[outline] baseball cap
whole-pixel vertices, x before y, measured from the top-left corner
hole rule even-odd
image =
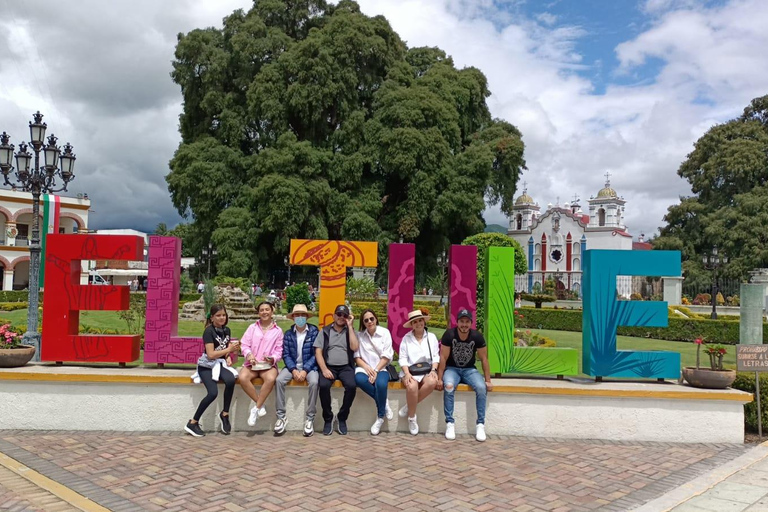
[[[470,319],[471,321],[472,319],[472,314],[468,309],[464,308],[458,311],[457,320],[458,320],[465,317]]]
[[[350,314],[349,308],[345,305],[341,304],[343,305],[338,305],[335,310],[335,314],[338,315],[343,316],[347,316],[347,318]]]

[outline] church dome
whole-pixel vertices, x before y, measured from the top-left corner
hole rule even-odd
[[[606,173],[606,180],[604,188],[600,190],[597,194],[596,198],[618,198],[618,195],[614,189],[610,185],[610,173]]]
[[[533,199],[527,192],[527,187],[525,187],[522,194],[515,200],[515,206],[524,205],[531,205],[535,204]]]

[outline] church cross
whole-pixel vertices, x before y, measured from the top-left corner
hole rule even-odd
[[[606,172],[605,174],[606,180],[606,187],[610,186],[610,180],[611,174],[610,172]]]

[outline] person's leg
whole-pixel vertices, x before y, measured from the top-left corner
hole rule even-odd
[[[308,400],[306,412],[306,419],[313,422],[316,414],[316,405],[318,394],[319,371],[310,371],[307,375],[306,379],[308,386]]]
[[[286,385],[293,379],[291,372],[289,372],[287,368],[283,368],[279,374],[275,384],[276,400],[276,416],[280,419],[285,420],[286,416],[285,411],[285,391]]]
[[[369,378],[367,374],[360,372],[354,373],[356,385],[359,388],[375,400],[375,386],[369,382]]]
[[[375,394],[374,398],[377,408],[377,418],[384,418],[386,414],[386,408],[389,377],[388,373],[386,371],[382,371],[377,374],[377,377],[375,383]]]
[[[198,373],[203,384],[204,384],[208,394],[202,399],[193,417],[193,423],[198,423],[202,415],[209,405],[214,402],[217,397],[218,391],[217,384],[212,377],[212,371],[210,368],[198,367]]]
[[[408,412],[407,414],[408,418],[416,416],[417,404],[418,404],[419,384],[413,377],[409,384],[405,385],[406,389],[406,400]]]
[[[259,372],[262,383],[257,402],[256,403],[257,407],[262,408],[267,398],[271,392],[275,384],[278,374],[277,368],[272,368]]]
[[[356,395],[357,387],[355,380],[355,374],[354,369],[348,365],[339,369],[337,377],[342,383],[344,388],[344,393],[341,407],[338,414],[339,421],[346,421],[350,413],[352,404]]]
[[[460,376],[457,370],[452,367],[446,367],[443,376],[443,382],[444,388],[443,395],[445,422],[448,423],[454,423],[453,412],[454,412],[455,396],[455,391],[456,387],[460,381]]]
[[[231,403],[233,397],[234,389],[236,381],[236,377],[228,370],[222,369],[220,375],[220,380],[224,381],[225,387],[223,408],[222,411],[222,415],[228,416]]]
[[[332,380],[326,378],[320,371],[318,381],[319,387],[319,396],[321,403],[323,420],[330,423],[333,419],[333,414],[331,406],[331,395],[330,390],[335,378]]]
[[[247,367],[243,366],[240,370],[238,380],[242,388],[248,397],[249,396],[254,403],[258,402],[258,394],[252,382],[253,379],[257,377],[257,372],[252,371]]]
[[[476,394],[477,424],[484,424],[485,420],[486,405],[487,399],[487,389],[484,378],[476,368],[468,368],[463,371],[462,380],[472,387]]]
[[[419,385],[418,396],[418,401],[419,403],[425,399],[435,388],[437,383],[437,379],[434,373],[430,373],[424,377]]]

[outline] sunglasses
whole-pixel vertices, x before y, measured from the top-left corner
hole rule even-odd
[[[364,319],[363,318],[363,322],[367,324],[367,323],[371,323],[375,322],[375,317],[372,316]]]
[[[335,313],[335,317],[336,316],[340,318],[348,318],[349,316],[348,314],[342,313]]]

